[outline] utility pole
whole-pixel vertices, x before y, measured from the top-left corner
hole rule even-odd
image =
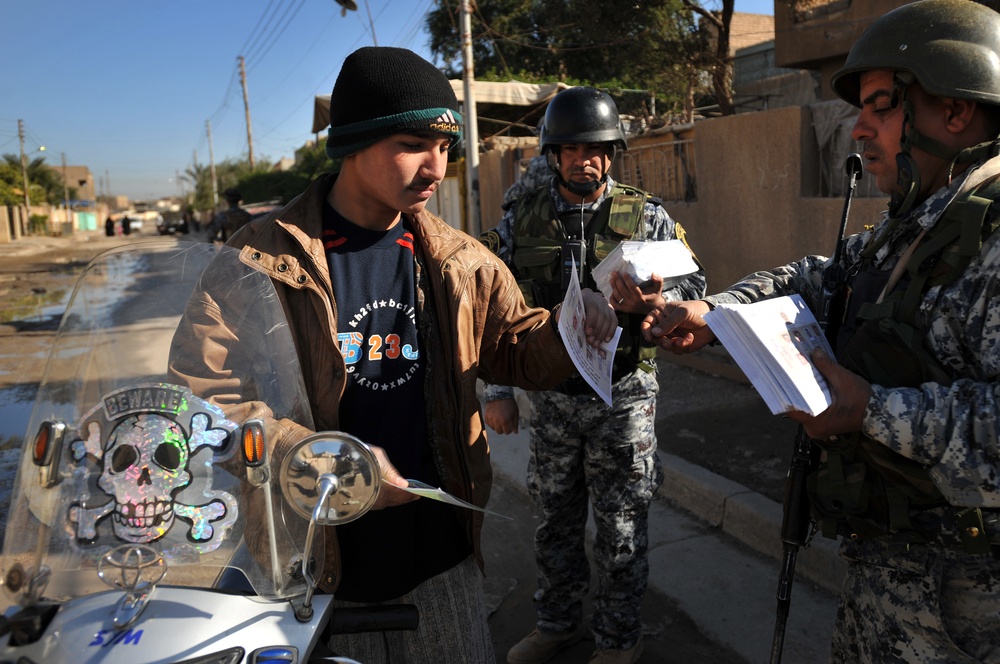
[[[24,135],[23,120],[18,119],[18,130],[20,146],[20,155],[22,171],[23,185],[23,192],[25,209],[25,213],[21,220],[20,227],[20,234],[24,234],[27,222],[30,216],[29,182],[27,168],[27,156],[24,149]]]
[[[248,91],[245,66],[245,61],[243,56],[239,56],[240,73],[245,109],[248,143],[249,165],[252,171],[255,165],[253,147],[251,119],[248,96]]]
[[[66,213],[66,221],[72,225],[72,215],[70,208],[68,193],[67,166],[65,153],[63,151],[61,155],[64,186],[64,201]]]
[[[377,37],[376,38],[374,23],[372,17],[368,0],[365,0],[365,6],[370,27],[373,43],[374,46],[378,46]]]
[[[466,193],[467,227],[465,231],[475,238],[481,231],[479,196],[479,171],[478,136],[476,104],[474,94],[474,75],[471,34],[471,15],[470,0],[461,0],[461,20],[464,109],[465,115]]]
[[[214,159],[214,150],[212,136],[211,125],[210,120],[206,120],[206,124],[208,140],[210,161],[210,172],[213,201],[213,208],[218,208],[218,189]]]

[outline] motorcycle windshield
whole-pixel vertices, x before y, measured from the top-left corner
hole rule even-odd
[[[267,457],[269,423],[292,423],[304,430],[314,429],[302,377],[286,319],[270,278],[241,261],[237,250],[210,244],[159,240],[136,243],[101,254],[81,274],[60,325],[34,405],[16,479],[6,528],[0,581],[9,600],[26,604],[41,598],[64,600],[129,584],[129,572],[139,573],[151,556],[167,571],[161,583],[212,588],[226,568],[242,571],[258,595],[273,599],[304,593],[301,564],[308,523],[285,504],[278,486],[278,461]],[[265,440],[264,455],[242,445],[244,424],[251,419],[260,425],[257,441]],[[311,552],[317,562],[323,559],[320,540]]]

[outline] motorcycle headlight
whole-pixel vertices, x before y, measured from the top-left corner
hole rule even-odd
[[[201,656],[179,662],[176,664],[239,664],[242,660],[245,653],[244,649],[240,647],[236,647],[215,653]]]

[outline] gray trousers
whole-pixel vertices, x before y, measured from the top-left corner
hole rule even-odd
[[[908,551],[894,550],[880,540],[844,543],[841,550],[848,563],[832,644],[832,661],[841,664],[949,664],[1000,663],[1000,561],[991,554],[968,555],[955,546],[915,545]]]
[[[330,648],[340,656],[349,657],[365,664],[494,664],[495,660],[487,620],[481,573],[473,558],[469,557],[453,568],[426,581],[409,593],[395,600],[378,604],[414,604],[419,610],[419,628],[415,631],[405,631],[336,635],[329,642]],[[347,608],[367,605],[335,600],[334,608]]]
[[[641,638],[641,605],[648,581],[648,510],[653,497],[663,477],[656,451],[655,408],[658,386],[656,375],[638,370],[614,384],[612,409],[594,395],[571,396],[555,392],[529,392],[533,407],[527,485],[542,518],[534,539],[538,586],[534,597],[540,631],[565,634],[582,622],[582,602],[589,591],[590,569],[584,547],[589,503],[596,525],[593,553],[597,579],[591,628],[598,648],[620,650],[632,647]]]

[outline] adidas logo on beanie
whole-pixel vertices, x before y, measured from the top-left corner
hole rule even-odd
[[[392,134],[407,131],[433,131],[449,135],[455,142],[462,138],[462,117],[456,96],[449,82],[442,72],[414,52],[397,47],[362,47],[347,57],[335,83],[331,96],[330,109],[331,124],[328,136],[326,151],[331,158],[339,158],[356,152]]]

